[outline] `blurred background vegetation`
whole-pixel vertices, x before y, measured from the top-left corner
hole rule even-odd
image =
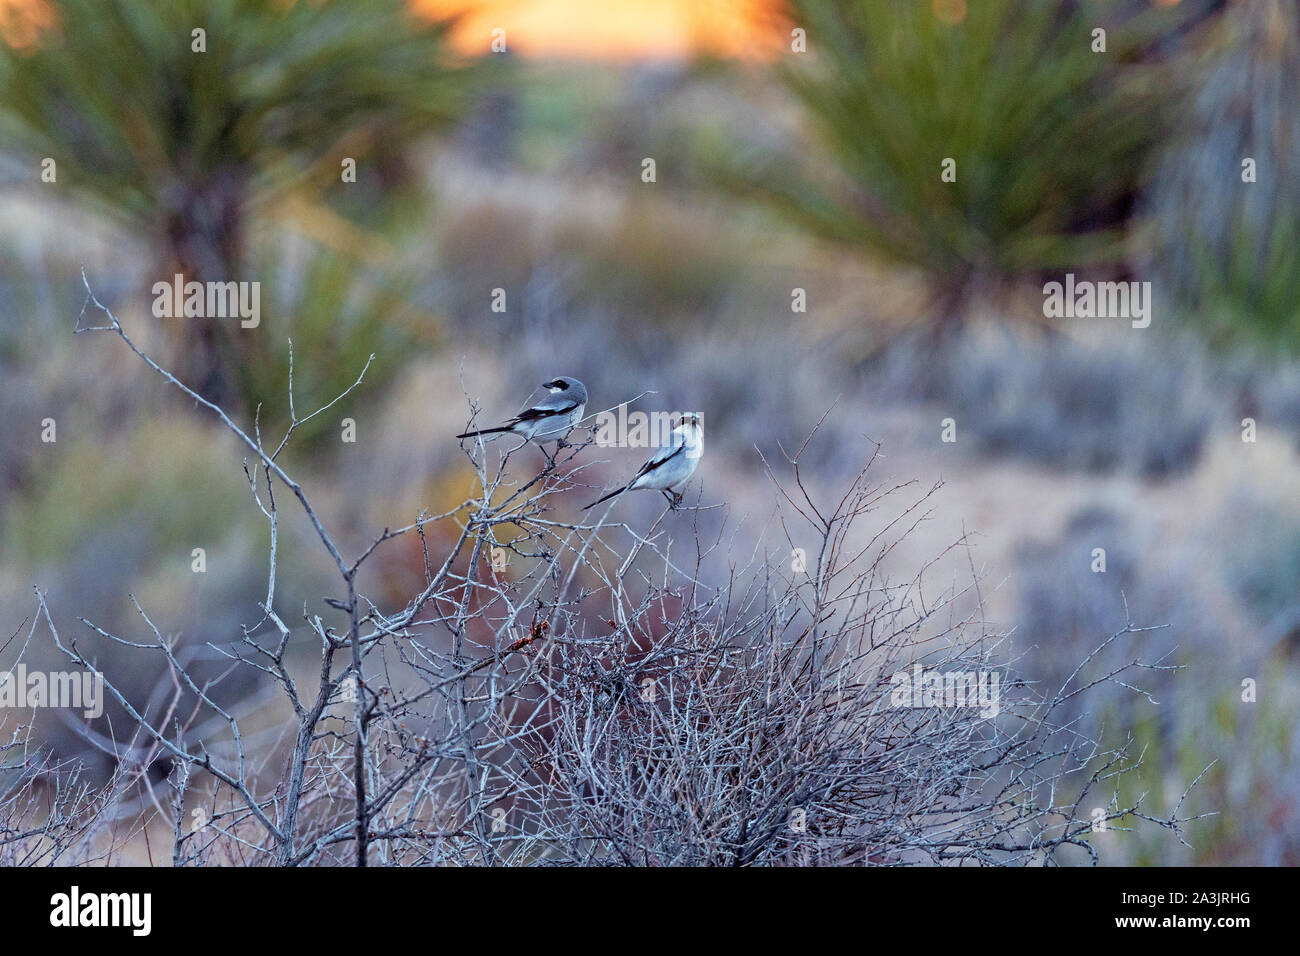
[[[469,82],[447,46],[447,22],[416,17],[401,0],[361,0],[355,3],[276,3],[263,0],[184,0],[154,4],[135,0],[62,0],[42,5],[50,25],[27,47],[0,45],[0,71],[6,139],[28,156],[55,158],[62,195],[115,217],[141,236],[151,248],[153,274],[202,282],[239,276],[260,282],[265,258],[251,256],[255,217],[272,223],[290,207],[298,219],[337,238],[337,250],[304,266],[343,306],[354,280],[347,272],[366,255],[383,262],[364,234],[366,224],[383,225],[385,202],[411,184],[400,158],[411,142],[453,120],[464,107]],[[212,323],[178,324],[185,377],[207,398],[224,406],[249,407],[269,396],[261,389],[271,369],[237,370],[259,362],[259,350],[243,351],[243,339]],[[330,203],[351,194],[327,187],[340,180],[343,159],[370,164],[371,203]],[[318,329],[339,317],[320,313],[316,290],[302,289],[303,302],[279,298],[275,314],[306,313]],[[346,348],[350,333],[334,329],[322,341]],[[345,320],[345,328],[374,332],[364,318]]]
[[[792,157],[766,157],[755,185],[812,231],[924,270],[938,297],[933,317],[941,321],[965,314],[1005,282],[1054,270],[1116,267],[1122,260],[1123,223],[1142,184],[1145,160],[1168,131],[1162,80],[1170,65],[1155,49],[1160,39],[1181,28],[1197,4],[1190,3],[1165,11],[1119,2],[1062,4],[1016,1],[992,4],[884,4],[861,0],[794,0],[789,16],[815,39],[816,56],[782,60],[778,70],[823,148],[810,158],[826,166],[827,188],[787,179]],[[951,176],[939,176],[940,163],[952,160]]]
[[[1165,799],[1217,758],[1192,806],[1221,814],[1189,835],[1193,849],[1118,833],[1098,834],[1104,862],[1297,863],[1300,824],[1300,605],[1295,586],[1300,543],[1300,138],[1300,10],[1284,0],[1142,0],[878,3],[873,0],[591,4],[558,0],[407,4],[401,0],[0,0],[0,588],[11,634],[29,610],[31,584],[47,586],[69,629],[79,614],[131,634],[130,590],[189,645],[230,642],[264,590],[265,532],[247,500],[237,449],[109,342],[70,334],[81,305],[80,267],[140,341],[164,354],[183,379],[273,433],[284,425],[290,337],[298,411],[328,401],[376,354],[364,387],[316,421],[288,453],[351,544],[461,500],[470,476],[451,438],[468,416],[462,388],[491,414],[512,411],[531,386],[561,371],[584,379],[601,409],[652,387],[655,407],[704,410],[711,431],[704,492],[738,517],[770,508],[755,449],[790,448],[837,398],[815,480],[836,489],[879,439],[894,478],[945,479],[941,513],[890,560],[907,576],[965,528],[979,531],[978,562],[996,584],[990,604],[1044,682],[1061,677],[1129,612],[1138,624],[1169,623],[1129,650],[1186,665],[1156,689],[1159,707],[1117,696],[1102,715],[1148,750],[1140,785]],[[1154,324],[1136,331],[1124,320],[1044,320],[1041,284],[1064,273],[1154,283]],[[262,325],[152,318],[151,285],[174,275],[262,283]],[[282,556],[286,615],[300,616],[317,560],[292,526]],[[419,545],[385,560],[379,594],[419,585]],[[610,450],[604,477],[626,473],[636,453]],[[53,747],[76,748],[62,723],[45,721]],[[957,419],[958,442],[939,442],[940,419]],[[208,550],[208,573],[190,573],[191,549]],[[1108,549],[1106,574],[1089,570],[1093,547]],[[1260,682],[1258,703],[1241,702],[1242,679]],[[43,419],[57,421],[57,443],[40,442]],[[344,417],[356,421],[357,442],[339,441]],[[791,311],[792,289],[806,290],[807,312]],[[1241,441],[1244,417],[1257,422],[1257,442]],[[641,181],[644,158],[656,159],[656,182]],[[57,181],[41,181],[44,158],[56,160]],[[956,182],[939,178],[946,157],[956,159]],[[491,311],[493,290],[505,290],[507,311]],[[498,26],[509,50],[489,52]]]

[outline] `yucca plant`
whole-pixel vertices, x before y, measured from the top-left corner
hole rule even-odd
[[[292,340],[294,396],[299,407],[317,407],[353,386],[372,355],[374,366],[333,417],[314,417],[295,431],[304,448],[315,451],[327,435],[337,438],[339,419],[353,412],[356,400],[391,382],[394,370],[410,357],[413,349],[427,350],[437,345],[442,329],[439,318],[419,308],[414,302],[417,277],[396,267],[378,268],[358,264],[346,254],[306,242],[287,244],[282,233],[270,231],[253,243],[259,272],[269,296],[263,300],[268,345],[248,355],[233,372],[238,391],[251,405],[261,405],[262,428],[272,432],[289,426],[286,389],[290,376],[290,349],[287,341]]]
[[[1148,53],[1155,38],[1187,19],[1190,12],[1107,2],[1084,4],[1023,0],[993,3],[883,3],[876,0],[789,0],[787,19],[806,31],[808,54],[786,53],[778,73],[801,107],[817,143],[799,175],[791,175],[788,163],[776,162],[748,171],[760,192],[818,235],[860,246],[927,272],[938,298],[938,316],[950,319],[968,307],[972,291],[1045,270],[1110,266],[1121,260],[1121,228],[1139,185],[1139,173],[1161,131],[1161,94]],[[955,182],[941,179],[943,160],[955,160]],[[1094,52],[1094,29],[1105,29],[1106,52]]]
[[[59,183],[144,233],[156,249],[155,275],[164,280],[178,272],[197,282],[246,279],[249,219],[288,195],[319,201],[322,183],[340,183],[340,160],[351,156],[360,163],[377,146],[390,155],[394,148],[452,119],[461,107],[466,75],[447,45],[448,23],[416,17],[403,0],[39,0],[41,28],[19,46],[0,42],[0,138],[32,157],[56,159]],[[236,346],[216,324],[188,322],[182,370],[209,399],[237,405],[231,371]]]
[[[1193,75],[1197,89],[1178,128],[1183,131],[1163,153],[1145,208],[1151,219],[1140,248],[1152,272],[1160,276],[1191,318],[1200,320],[1216,336],[1300,352],[1300,111],[1300,12],[1293,3],[1261,0],[1233,4],[1223,17]]]

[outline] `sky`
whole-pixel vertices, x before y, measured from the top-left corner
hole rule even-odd
[[[594,60],[678,59],[704,53],[727,57],[761,57],[772,51],[782,31],[761,28],[756,15],[775,8],[780,0],[409,0],[416,11],[437,16],[460,15],[463,20],[455,38],[466,54],[489,53],[494,29],[505,29],[507,50],[521,56],[575,58]],[[21,48],[33,45],[40,31],[54,23],[47,0],[0,0],[0,38]]]
[[[504,29],[507,48],[518,55],[610,60],[645,59],[677,59],[701,53],[730,57],[757,57],[772,49],[772,32],[762,30],[756,21],[759,13],[774,6],[773,0],[412,0],[418,11],[441,15],[460,13],[464,18],[456,39],[467,53],[488,52],[494,28]]]

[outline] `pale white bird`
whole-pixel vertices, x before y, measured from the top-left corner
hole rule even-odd
[[[681,487],[691,478],[697,467],[703,451],[702,427],[697,415],[685,415],[674,429],[668,444],[657,450],[628,483],[591,503],[581,510],[586,510],[627,491],[641,489],[660,490],[675,507],[682,501]]]
[[[455,436],[459,439],[502,433],[510,433],[539,443],[552,440],[561,442],[583,417],[588,396],[586,387],[577,378],[561,376],[542,384],[548,393],[542,399],[499,426],[465,432]]]

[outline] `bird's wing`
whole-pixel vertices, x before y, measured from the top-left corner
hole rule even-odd
[[[513,419],[514,423],[537,420],[567,414],[577,408],[580,403],[569,397],[558,396],[552,398],[544,399],[521,412]]]
[[[652,473],[685,452],[686,446],[684,442],[679,442],[672,445],[662,447],[642,466],[634,477],[633,482]]]

